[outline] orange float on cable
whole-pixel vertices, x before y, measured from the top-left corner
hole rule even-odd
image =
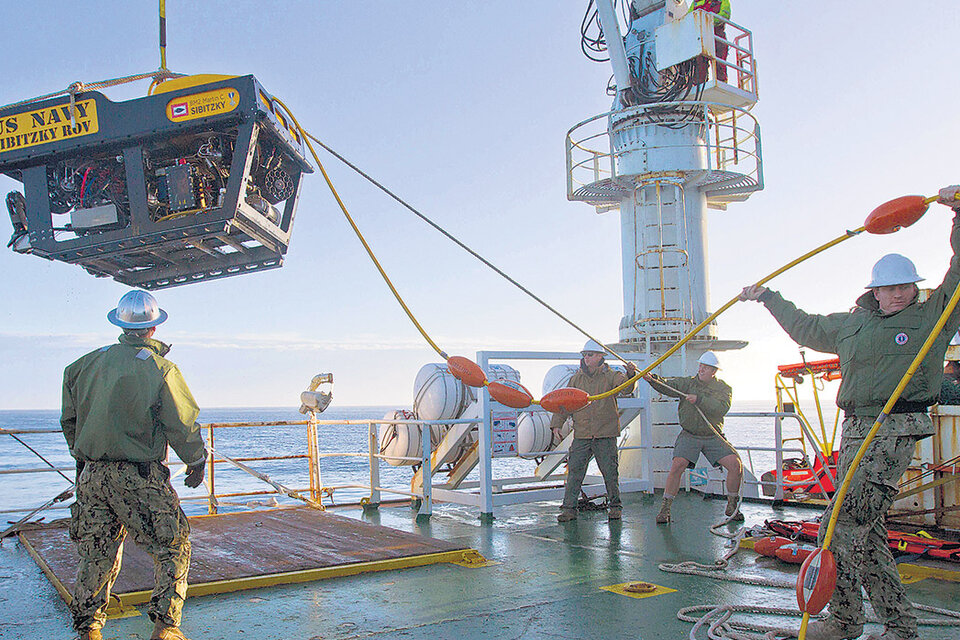
[[[863,225],[870,234],[887,234],[895,232],[901,228],[910,226],[922,217],[928,208],[930,202],[922,196],[912,195],[893,199],[879,206],[870,213]]]
[[[528,407],[532,404],[533,400],[532,394],[522,385],[518,382],[510,380],[488,382],[487,388],[491,397],[502,405],[513,408],[522,409]]]
[[[482,369],[476,363],[469,359],[461,356],[452,356],[447,359],[448,369],[453,376],[468,386],[478,388],[484,386],[486,381],[486,377]]]
[[[573,412],[583,408],[589,403],[589,394],[585,391],[579,389],[568,387],[564,387],[553,391],[543,396],[540,401],[541,407],[545,410],[552,413],[563,411],[569,412]]]
[[[800,611],[814,615],[818,614],[826,606],[833,594],[836,584],[836,562],[832,552],[818,547],[803,563],[799,572],[796,587],[797,600]]]
[[[775,553],[779,548],[792,543],[790,539],[780,536],[768,536],[755,541],[753,549],[757,553],[769,557],[776,557]]]
[[[800,564],[818,549],[814,546],[809,544],[792,542],[778,548],[774,552],[775,557],[783,561],[794,564]]]

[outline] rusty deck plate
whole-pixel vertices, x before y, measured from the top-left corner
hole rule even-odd
[[[289,508],[208,516],[190,517],[192,552],[189,579],[191,596],[360,573],[456,560],[470,552],[466,547],[308,508]],[[78,558],[66,526],[21,531],[20,536],[44,571],[67,600],[73,589]],[[129,534],[124,545],[122,568],[113,590],[126,606],[148,601],[153,584],[153,563],[151,557],[136,547]]]

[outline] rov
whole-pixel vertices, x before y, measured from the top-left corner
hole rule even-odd
[[[281,266],[288,247],[303,174],[313,171],[303,152],[302,135],[276,107],[274,99],[253,76],[204,76],[181,77],[160,84],[152,95],[117,103],[94,91],[9,107],[0,111],[0,171],[23,184],[23,192],[11,191],[5,199],[14,229],[8,248],[80,266],[96,276],[109,276],[130,286],[157,289]]]

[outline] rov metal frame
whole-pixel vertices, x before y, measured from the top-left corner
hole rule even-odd
[[[109,276],[131,286],[156,289],[281,266],[289,242],[303,174],[313,171],[303,152],[301,136],[275,107],[273,98],[251,74],[177,89],[123,102],[112,102],[99,92],[85,92],[0,110],[0,172],[23,183],[28,244],[14,250],[77,265],[97,276]],[[150,211],[145,162],[151,151],[175,152],[186,136],[222,135],[234,140],[229,175],[218,197],[194,210],[157,219]],[[126,202],[130,209],[114,227],[83,229],[72,234],[54,226],[49,182],[57,165],[65,161],[83,162],[90,158],[122,164]],[[253,163],[259,144],[277,150],[292,181],[292,195],[284,199],[281,212],[251,198]],[[194,105],[227,93],[239,101],[234,108],[211,109],[211,115],[193,114]]]

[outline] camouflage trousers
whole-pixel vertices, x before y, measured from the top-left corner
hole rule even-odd
[[[87,462],[78,480],[77,500],[71,508],[70,534],[77,546],[79,561],[71,609],[76,631],[102,628],[106,619],[105,611],[112,587],[120,571],[124,538],[129,530],[137,546],[153,557],[155,584],[149,605],[150,619],[179,627],[186,590],[191,551],[188,522],[169,480],[169,471],[159,462],[142,463],[98,461]]]
[[[861,586],[865,589],[878,616],[888,629],[896,630],[903,638],[917,637],[917,619],[904,592],[896,566],[887,542],[887,532],[884,519],[898,492],[898,483],[909,464],[917,442],[924,436],[910,435],[878,435],[871,442],[854,475],[841,508],[830,547],[837,561],[837,578],[836,589],[829,603],[830,615],[843,626],[862,625],[865,621]],[[842,480],[864,439],[844,436],[840,445],[838,483]],[[823,515],[818,541],[821,545],[834,506],[832,501]],[[893,414],[887,420],[902,420],[913,414]],[[864,418],[848,418],[843,424],[847,433],[847,422]]]

